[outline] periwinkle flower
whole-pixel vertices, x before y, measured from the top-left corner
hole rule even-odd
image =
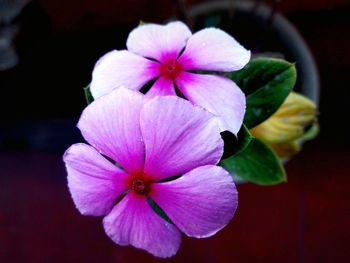
[[[68,174],[68,185],[74,202],[78,210],[85,215],[104,216],[103,225],[108,236],[118,245],[131,245],[145,250],[159,257],[169,257],[177,253],[181,240],[181,232],[192,237],[202,238],[211,236],[224,227],[234,215],[237,205],[237,192],[231,177],[223,168],[216,166],[223,152],[223,145],[216,117],[199,107],[193,106],[190,102],[174,96],[162,96],[149,99],[137,91],[120,88],[96,100],[83,111],[78,126],[84,137],[90,145],[81,143],[73,145],[66,151],[64,158]],[[166,220],[155,212],[149,203],[149,199],[153,200],[166,214],[170,220]]]
[[[220,118],[220,124],[221,131],[228,130],[236,135],[241,126],[245,111],[245,96],[237,85],[231,80],[225,77],[211,74],[195,74],[197,70],[205,71],[228,72],[238,70],[244,67],[250,59],[250,52],[244,48],[233,38],[222,30],[214,28],[203,29],[192,35],[187,26],[181,22],[172,22],[166,25],[144,24],[139,26],[130,33],[127,42],[127,50],[113,51],[106,54],[97,62],[93,71],[92,81],[90,86],[93,97],[97,98],[123,85],[130,88],[138,90],[151,80],[156,80],[147,94],[148,98],[163,95],[176,95],[176,89],[181,92],[183,96],[193,103],[202,107]]]

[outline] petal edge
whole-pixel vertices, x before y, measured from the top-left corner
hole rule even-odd
[[[179,60],[183,65],[186,70],[200,70],[219,71],[228,72],[238,70],[244,67],[250,61],[250,51],[247,50],[241,45],[231,36],[222,30],[215,28],[207,28],[202,30],[201,30],[191,36],[188,41],[184,52],[179,59]]]
[[[192,237],[203,238],[208,237],[213,235],[226,226],[233,216],[236,210],[238,202],[237,195],[237,191],[231,176],[222,167],[208,165],[196,168],[176,180],[164,183],[158,183],[152,184],[152,189],[150,193],[151,198],[164,210],[167,215],[178,228],[187,235]]]
[[[131,245],[138,248],[143,249],[158,257],[170,257],[176,254],[181,242],[181,235],[179,230],[173,225],[167,222],[155,213],[150,206],[145,196],[130,192],[121,202],[116,205],[109,215],[104,218],[103,223],[105,231],[110,238],[116,243],[120,245]]]
[[[149,81],[159,75],[159,64],[132,53],[125,50],[118,51],[114,50],[107,53],[96,62],[92,75],[92,80],[90,84],[90,89],[93,96],[96,99],[104,95],[121,86],[124,86],[128,88],[138,90]]]
[[[72,145],[64,154],[64,162],[65,162],[68,175],[67,177],[69,189],[77,209],[84,215],[100,216],[109,213],[112,208],[115,201],[128,187],[127,183],[128,175],[103,157],[92,147],[81,143]]]
[[[141,130],[145,145],[145,154],[146,158],[145,162],[144,173],[156,181],[188,172],[194,168],[202,165],[218,163],[223,153],[223,142],[221,137],[217,119],[210,113],[199,107],[195,106],[188,101],[174,96],[163,96],[154,98],[146,102],[141,112],[141,116],[140,120]]]
[[[142,171],[144,162],[144,145],[141,134],[140,127],[140,111],[144,104],[144,95],[137,91],[122,87],[96,100],[86,107],[83,112],[78,123],[78,127],[86,140],[99,151],[103,154],[109,157],[119,164],[125,170],[129,173],[138,172]]]
[[[187,40],[191,35],[191,33],[187,26],[183,23],[179,21],[171,22],[165,25],[151,24],[144,24],[139,26],[132,31],[131,32],[127,40],[127,46],[128,50],[141,56],[155,59],[161,62],[168,58],[175,59],[179,54],[181,50],[185,47]]]
[[[219,117],[221,131],[227,130],[236,135],[242,125],[245,112],[246,102],[245,95],[237,85],[231,80],[225,77],[213,75],[195,74],[186,72],[182,72],[176,80],[176,83],[185,97],[195,104],[200,106]]]

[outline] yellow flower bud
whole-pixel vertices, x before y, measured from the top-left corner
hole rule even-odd
[[[276,153],[279,157],[283,158],[290,157],[301,151],[301,142],[298,140],[294,140],[296,141],[291,141],[286,143],[274,144],[269,144],[269,145]]]
[[[305,130],[316,123],[317,115],[317,107],[311,100],[295,92],[291,92],[285,101],[281,106],[269,119],[257,126],[251,129],[251,133],[256,137],[268,144],[273,148],[280,157],[286,157],[291,156],[300,151],[301,147],[302,139],[305,134]]]

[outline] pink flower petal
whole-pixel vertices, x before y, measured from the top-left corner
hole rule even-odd
[[[101,58],[99,59],[94,68],[92,75],[92,80],[90,86],[91,93],[95,99],[112,91],[112,90],[121,86],[125,86],[131,89],[139,89],[149,81],[159,75],[159,63],[154,62],[129,52],[125,50],[119,51],[114,50],[106,54]]]
[[[220,135],[217,120],[212,114],[198,107],[193,106],[190,102],[180,98],[172,96],[167,96],[163,97],[157,97],[146,103],[141,112],[140,124],[146,150],[146,157],[144,171],[145,174],[155,180],[161,180],[173,176],[182,174],[187,172],[198,166],[209,164],[216,164],[219,160],[223,152],[223,142]]]
[[[232,37],[220,29],[208,28],[199,31],[189,38],[184,52],[179,59],[183,66],[187,70],[202,70],[223,71],[227,72],[241,69],[247,64],[250,58],[250,51],[247,50],[242,46]]]
[[[144,24],[139,26],[132,31],[129,35],[127,42],[127,46],[128,50],[141,56],[155,59],[162,62],[166,59],[173,59],[177,58],[181,50],[185,47],[187,40],[191,35],[191,32],[185,24],[181,22],[171,22],[166,25],[148,24]]]
[[[186,98],[195,104],[200,105],[220,118],[220,127],[222,131],[227,130],[236,135],[241,127],[243,121],[245,110],[245,102],[246,104],[245,96],[238,86],[234,82],[227,78],[221,76],[197,74],[194,74],[186,72],[182,72],[176,80],[176,83]]]
[[[176,93],[174,87],[174,81],[171,79],[163,77],[160,77],[154,84],[151,88],[146,94],[147,98],[151,98],[157,96],[168,96],[166,95],[172,96],[176,96]]]
[[[128,186],[128,175],[103,157],[91,146],[84,144],[74,144],[65,152],[64,159],[68,174],[68,185],[74,202],[78,210],[85,215],[90,215],[99,216],[108,214],[111,210],[117,197],[127,190]]]
[[[238,198],[236,188],[230,175],[221,167],[208,165],[197,168],[184,175],[176,180],[164,183],[158,183],[152,184],[152,189],[150,193],[151,198],[162,208],[176,226],[184,233],[189,236],[200,238],[212,236],[226,225],[232,218],[238,205]]]
[[[114,207],[110,214],[105,217],[103,221],[104,227],[107,234],[114,242],[120,245],[130,245],[147,251],[158,257],[169,257],[175,255],[178,249],[181,241],[181,235],[179,230],[175,226],[161,218],[153,211],[148,202],[145,195],[139,195],[134,192],[130,192],[123,200]]]
[[[111,158],[115,161],[129,173],[137,173],[142,171],[145,157],[144,152],[144,146],[141,135],[140,126],[139,127],[140,112],[144,102],[144,97],[141,93],[121,87],[102,97],[96,100],[84,110],[79,121],[78,126],[86,140],[103,154]]]

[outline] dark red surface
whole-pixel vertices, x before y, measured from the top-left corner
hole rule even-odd
[[[348,188],[350,181],[348,166],[350,159],[349,151],[338,149],[330,149],[315,142],[307,146],[304,152],[287,164],[289,183],[271,187],[262,187],[249,184],[239,185],[239,207],[235,217],[227,227],[214,237],[200,240],[184,237],[179,253],[167,262],[306,262],[344,262],[349,255],[348,246],[350,242],[348,224],[350,217]],[[81,216],[74,207],[66,185],[65,172],[60,154],[36,153],[1,153],[0,158],[1,175],[0,194],[0,262],[161,262],[166,261],[156,259],[144,252],[130,247],[121,247],[114,244],[104,233],[100,218]]]

